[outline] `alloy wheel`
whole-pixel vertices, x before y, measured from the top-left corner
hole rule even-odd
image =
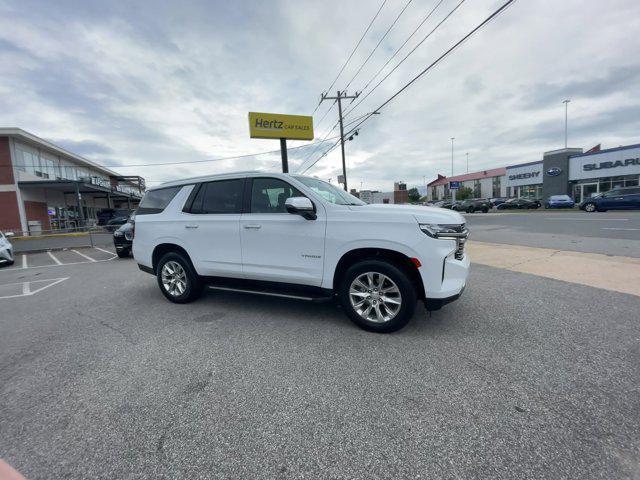
[[[351,305],[358,315],[365,320],[377,323],[384,323],[390,321],[397,315],[401,308],[402,304],[402,297],[399,289],[395,282],[385,275],[378,272],[366,272],[356,277],[352,282],[349,289],[349,298]]]
[[[594,212],[595,210],[595,205],[591,203],[585,205],[585,211],[590,212]]]
[[[161,272],[161,277],[162,285],[169,294],[176,297],[181,295],[186,291],[187,283],[186,273],[183,267],[176,261],[170,260],[163,265]]]

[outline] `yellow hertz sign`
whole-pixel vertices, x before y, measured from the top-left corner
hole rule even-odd
[[[253,112],[249,112],[250,138],[282,138],[300,140],[313,140],[314,136],[313,131],[313,117],[309,116],[292,115],[265,113]]]

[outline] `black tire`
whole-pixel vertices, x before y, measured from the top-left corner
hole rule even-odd
[[[596,212],[598,210],[596,204],[592,202],[591,202],[584,204],[583,209],[584,211],[590,213]]]
[[[487,213],[489,212],[489,209],[486,207],[482,209],[482,212],[486,214]]]
[[[470,213],[474,213],[474,209],[473,207],[469,207],[466,212],[467,213],[472,214]]]
[[[125,249],[117,251],[116,252],[119,258],[128,258],[130,254],[130,250],[128,249]]]
[[[157,282],[161,291],[166,298],[174,303],[187,303],[196,300],[202,293],[203,287],[203,283],[193,267],[189,259],[182,254],[177,252],[169,252],[162,257],[157,266],[156,271]],[[165,285],[163,281],[163,273],[165,265],[170,262],[174,262],[180,266],[184,275],[184,280],[179,283],[184,283],[184,288],[182,292],[178,290],[174,290],[175,293],[171,293]]]
[[[345,311],[352,321],[362,329],[378,333],[390,333],[401,329],[408,323],[414,314],[417,298],[415,289],[407,274],[395,264],[385,261],[372,259],[361,261],[351,266],[345,273],[339,289],[339,299]],[[380,323],[363,318],[355,309],[350,300],[350,289],[353,282],[360,276],[368,273],[374,274],[374,281],[379,280],[379,273],[391,280],[399,291],[400,307],[393,317]],[[384,305],[384,301],[381,301],[382,307],[378,306],[377,311],[390,312]],[[389,286],[388,282],[384,284]],[[398,296],[393,298],[397,300]]]

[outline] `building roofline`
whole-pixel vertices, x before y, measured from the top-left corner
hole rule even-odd
[[[505,168],[508,169],[522,167],[528,166],[536,164],[543,163],[543,160],[536,160],[538,161],[534,161],[520,164],[510,165]]]
[[[543,157],[549,154],[553,154],[563,152],[571,152],[571,151],[575,152],[582,153],[583,149],[581,148],[560,148],[562,149],[551,150],[553,151],[548,151],[543,153]]]
[[[63,148],[56,145],[28,132],[20,128],[10,127],[0,127],[0,136],[4,136],[15,137],[39,146],[40,147],[56,153],[70,158],[76,161],[84,163],[96,169],[113,176],[123,176],[116,172],[100,165],[77,154],[68,151]]]
[[[595,155],[605,153],[624,150],[636,148],[640,148],[640,144],[632,144],[634,145],[623,146],[606,149],[594,152],[588,153],[583,153],[575,155],[571,155],[570,158],[575,158],[579,157]]]

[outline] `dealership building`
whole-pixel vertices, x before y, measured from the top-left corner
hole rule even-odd
[[[472,189],[474,198],[508,197],[523,197],[545,199],[552,195],[568,194],[578,203],[596,194],[620,187],[640,185],[640,144],[602,150],[595,148],[584,154],[582,149],[570,148],[556,150],[544,153],[542,160],[508,166],[501,169],[487,170],[463,175],[448,177],[439,175],[437,179],[428,184],[427,196],[428,200],[441,200],[450,197],[449,182],[460,182],[460,187],[468,187]]]
[[[123,208],[131,209],[137,206],[144,191],[144,179],[136,176],[124,176],[18,128],[0,128],[0,230],[34,235],[50,230],[63,230],[95,224],[98,211],[105,208]]]

